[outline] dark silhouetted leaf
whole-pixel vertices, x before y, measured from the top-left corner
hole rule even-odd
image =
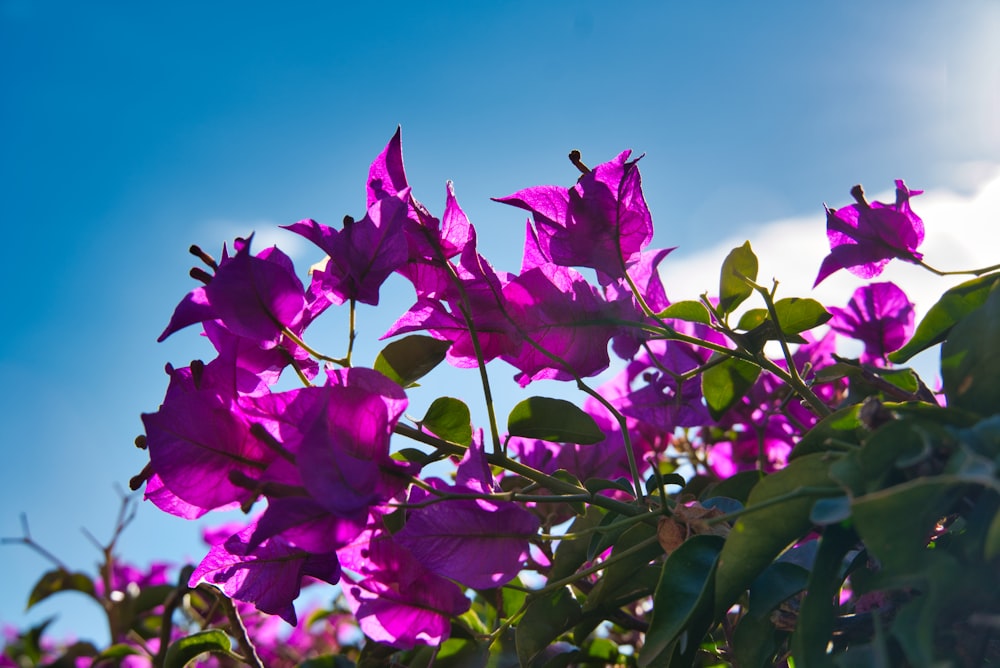
[[[425,375],[445,359],[450,342],[421,335],[412,335],[390,343],[379,353],[373,366],[374,369],[382,373],[403,387],[408,387]]]
[[[517,404],[508,417],[508,431],[511,435],[554,442],[562,442],[580,444],[593,444],[604,440],[605,436],[591,416],[571,402],[565,400],[541,397],[531,397]]]

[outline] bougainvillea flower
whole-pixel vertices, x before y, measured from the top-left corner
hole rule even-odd
[[[233,475],[252,477],[264,470],[277,455],[251,434],[250,426],[232,402],[223,399],[209,388],[190,392],[172,394],[156,413],[141,415],[146,431],[146,442],[152,468],[171,493],[190,505],[206,509],[216,509],[230,504],[252,501],[257,494],[231,482]]]
[[[788,434],[768,428],[759,433],[755,430],[737,431],[734,440],[713,443],[708,450],[708,463],[714,474],[720,478],[724,479],[743,471],[758,470],[763,463],[764,473],[770,473],[782,468],[787,464],[787,459],[792,447]]]
[[[468,610],[471,603],[458,585],[428,570],[388,532],[366,532],[364,540],[342,551],[345,567],[357,571],[361,577],[356,580],[345,575],[341,589],[365,636],[407,650],[419,644],[438,646],[450,636],[452,618]]]
[[[902,290],[891,281],[862,286],[855,291],[846,308],[829,308],[833,316],[829,323],[831,328],[841,334],[862,341],[865,347],[860,362],[882,366],[886,364],[886,355],[902,347],[912,334],[914,325],[914,312],[913,305]]]
[[[218,319],[232,334],[250,339],[265,347],[270,347],[278,343],[284,329],[297,330],[304,317],[306,304],[304,288],[295,273],[290,259],[276,248],[267,249],[256,256],[250,254],[251,238],[237,241],[237,254],[231,257],[225,251],[216,271],[207,285],[195,289],[186,296],[177,307],[167,327],[157,340],[162,341],[175,331],[195,323]]]
[[[902,180],[896,180],[896,201],[892,204],[886,204],[876,201],[868,203],[860,186],[855,186],[851,192],[858,203],[835,210],[827,208],[827,234],[832,252],[824,259],[815,282],[814,286],[839,269],[846,269],[856,276],[867,279],[879,276],[890,259],[897,258],[914,263],[922,261],[922,254],[916,250],[924,238],[924,223],[910,208],[909,199],[923,192],[908,189]]]
[[[357,221],[345,217],[343,229],[338,231],[309,219],[284,227],[309,239],[329,256],[325,269],[313,272],[313,282],[331,303],[339,305],[350,299],[377,306],[379,299],[379,289],[386,279],[407,261],[408,247],[403,231],[408,209],[406,201],[409,191],[405,190],[397,196],[386,197],[371,204],[364,218]]]
[[[340,565],[335,553],[311,554],[293,546],[279,538],[272,538],[250,548],[250,539],[256,528],[253,523],[227,540],[213,546],[190,577],[189,586],[193,587],[203,582],[218,586],[229,598],[253,604],[261,612],[278,615],[291,625],[296,625],[296,613],[292,602],[300,592],[303,577],[313,577],[335,585],[340,580]]]
[[[710,351],[678,341],[652,340],[647,345],[647,350],[640,351],[622,373],[631,391],[612,401],[622,413],[643,422],[660,431],[670,432],[679,427],[691,427],[703,424],[710,418],[703,402],[700,378],[679,379],[677,375],[693,370],[708,361]],[[724,345],[722,336],[703,325],[672,320],[671,324],[678,331]]]
[[[539,523],[536,517],[513,502],[478,499],[451,499],[413,509],[408,515],[405,526],[393,536],[399,544],[407,548],[428,570],[472,588],[488,588],[500,586],[517,576],[527,559],[530,540],[538,530]],[[457,493],[488,493],[496,490],[485,460],[482,443],[480,439],[474,442],[458,467],[456,486],[442,486],[442,490]],[[414,488],[410,501],[415,504],[428,498],[428,492]]]
[[[631,151],[624,151],[611,161],[601,164],[582,176],[574,187],[568,189],[557,186],[539,186],[525,189],[494,201],[512,205],[531,212],[542,251],[549,261],[559,265],[592,267],[612,278],[623,277],[625,267],[637,259],[638,254],[653,238],[652,220],[641,190],[641,181],[636,160],[628,161]]]
[[[462,311],[470,315],[474,324],[484,362],[506,355],[517,354],[521,339],[504,311],[503,287],[511,278],[506,272],[497,272],[476,250],[476,238],[474,230],[470,230],[471,240],[462,253],[458,266],[454,268],[461,290],[451,290],[446,300],[419,298],[409,311],[399,318],[382,338],[415,331],[427,331],[432,337],[453,342],[447,353],[447,361],[460,368],[475,368],[479,363],[469,326]]]

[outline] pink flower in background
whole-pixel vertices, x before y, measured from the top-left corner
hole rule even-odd
[[[885,355],[902,347],[912,334],[914,327],[914,312],[913,305],[902,290],[892,282],[881,282],[860,287],[854,293],[846,308],[829,307],[833,317],[829,322],[830,327],[838,333],[862,341],[865,347],[859,361],[882,366],[886,364]]]

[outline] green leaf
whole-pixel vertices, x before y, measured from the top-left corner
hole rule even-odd
[[[713,576],[724,542],[723,537],[706,534],[692,536],[671,553],[663,565],[660,578],[653,600],[653,613],[644,646],[639,657],[639,666],[659,665],[657,661],[689,627],[691,622],[711,610],[713,595]],[[700,637],[688,637],[688,643],[700,644]]]
[[[953,476],[936,476],[917,479],[855,498],[852,504],[852,515],[855,528],[870,552],[888,572],[905,573],[919,567],[929,535],[940,518],[948,514],[952,504],[965,490],[963,485],[956,484]]]
[[[986,535],[984,547],[984,558],[989,561],[994,559],[1000,555],[1000,512],[993,517]]]
[[[581,493],[585,488],[577,477],[565,469],[559,469],[551,474],[553,478],[570,484],[580,488]],[[585,514],[586,510],[586,505],[581,501],[567,501],[566,503],[572,508],[575,514],[581,516]]]
[[[787,561],[777,561],[764,570],[751,584],[749,592],[749,604],[748,615],[761,619],[767,619],[772,611],[783,602],[806,588],[809,576],[809,571],[800,565]]]
[[[529,666],[537,655],[576,623],[581,615],[580,606],[569,587],[564,587],[536,599],[529,604],[515,631],[515,640],[518,657],[522,666]]]
[[[983,305],[967,315],[953,327],[941,349],[941,368],[943,384],[949,405],[984,415],[991,415],[1000,411],[1000,318],[1000,289],[993,289]]]
[[[121,643],[114,644],[105,649],[95,658],[94,663],[99,664],[102,660],[119,659],[133,655],[138,655],[143,654],[136,648],[128,644]]]
[[[828,321],[832,316],[817,300],[804,298],[785,298],[777,301],[774,305],[781,330],[784,334],[796,334],[811,329]]]
[[[614,489],[623,491],[629,494],[634,494],[634,488],[629,480],[624,477],[620,477],[614,480],[598,478],[592,478],[587,480],[583,483],[585,488],[590,492],[594,494],[607,489]]]
[[[763,478],[762,473],[755,471],[743,471],[723,480],[705,491],[701,496],[702,501],[710,498],[721,497],[733,499],[745,505],[752,488]]]
[[[807,668],[830,665],[827,647],[832,635],[836,612],[836,596],[842,583],[842,565],[845,555],[856,545],[857,537],[852,530],[833,525],[825,529],[809,579],[806,595],[802,602],[795,632],[792,637],[792,651],[798,667]]]
[[[754,308],[746,311],[741,317],[736,329],[747,331],[753,330],[766,322],[769,318],[769,314],[766,308]]]
[[[659,313],[658,312],[657,317],[663,319],[674,319],[705,324],[710,324],[711,321],[709,312],[704,305],[700,302],[692,300],[687,300],[674,303]]]
[[[835,497],[817,499],[810,513],[810,520],[815,524],[823,526],[839,523],[849,518],[851,511],[850,499],[846,495]]]
[[[811,454],[848,450],[855,446],[860,446],[861,439],[866,431],[859,417],[860,405],[853,405],[839,410],[824,418],[805,434],[801,440],[794,447],[788,458],[793,459]]]
[[[636,573],[654,559],[663,555],[663,549],[656,540],[631,555],[613,563],[604,570],[601,578],[590,593],[583,610],[590,610],[599,606],[604,602],[614,600],[626,595],[637,583]],[[656,536],[656,528],[646,524],[638,524],[629,528],[616,539],[609,559],[614,558],[628,550],[634,548]]]
[[[78,572],[74,573],[61,569],[55,569],[44,574],[35,585],[29,597],[26,609],[30,609],[34,605],[54,594],[65,591],[78,591],[96,599],[96,595],[92,581],[86,574]]]
[[[374,369],[382,373],[403,387],[407,387],[428,373],[445,359],[446,353],[451,343],[423,335],[410,335],[400,340],[390,343],[379,353],[373,366]]]
[[[753,252],[749,240],[742,245],[732,250],[723,263],[720,275],[719,303],[718,309],[724,316],[729,314],[752,294],[753,289],[745,282],[744,277],[752,281],[756,281],[758,269],[758,261],[756,256]]]
[[[753,615],[745,615],[740,621],[732,635],[732,652],[734,664],[742,668],[770,668],[775,665],[775,655],[781,643],[781,637],[785,633],[777,631],[774,625],[767,617],[759,618]]]
[[[991,290],[1000,280],[1000,274],[994,273],[967,281],[945,292],[937,303],[931,307],[916,329],[915,333],[908,343],[888,356],[891,362],[898,364],[905,362],[918,353],[946,339],[953,326],[969,314],[984,304]]]
[[[747,502],[747,512],[737,520],[726,540],[716,574],[715,599],[715,612],[720,614],[729,608],[732,604],[782,551],[805,534],[813,526],[808,515],[818,495],[817,489],[836,490],[827,472],[833,459],[822,452],[801,457],[790,462],[786,468],[764,478],[753,489]],[[788,497],[778,501],[772,501],[779,497]]]
[[[718,419],[746,394],[753,386],[761,372],[760,367],[748,362],[732,357],[706,370],[702,375],[702,391],[712,417]]]
[[[458,399],[450,397],[440,397],[432,402],[425,415],[420,421],[421,425],[439,437],[452,442],[467,446],[471,446],[472,436],[471,415],[469,409],[465,403]]]
[[[605,436],[591,416],[571,402],[565,400],[535,396],[527,399],[517,404],[509,415],[507,428],[510,435],[555,442],[575,443],[583,445],[597,443],[604,440]]]
[[[208,652],[216,652],[226,654],[231,652],[231,644],[227,635],[217,628],[196,633],[173,642],[168,648],[164,664],[165,668],[182,668],[199,655]]]

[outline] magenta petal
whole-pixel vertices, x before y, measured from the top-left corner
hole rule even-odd
[[[253,549],[248,546],[256,525],[250,525],[244,530],[212,548],[190,577],[189,587],[204,582],[218,586],[228,596],[236,600],[251,603],[262,612],[279,615],[290,624],[296,624],[296,615],[292,602],[298,596],[304,576],[316,577],[334,585],[340,579],[340,568],[335,554],[312,555],[290,545],[279,538],[267,540]]]
[[[885,355],[902,347],[913,331],[914,321],[913,305],[899,287],[890,282],[868,284],[857,289],[845,309],[833,307],[829,309],[833,316],[829,323],[831,328],[839,333],[861,341],[866,345],[861,362],[885,365]]]
[[[529,540],[538,531],[538,518],[513,503],[462,499],[440,502],[411,512],[403,529],[395,535],[395,539],[410,550],[417,559],[431,571],[473,588],[497,587],[513,579],[521,570],[528,553]]]
[[[252,477],[260,473],[275,455],[250,434],[249,428],[232,406],[206,391],[174,396],[155,413],[142,415],[146,431],[147,446],[153,468],[170,491],[185,502],[201,508],[211,509],[252,499],[255,494],[231,482],[230,475],[237,474]]]
[[[283,264],[252,256],[246,246],[234,258],[222,264],[206,288],[206,293],[217,317],[235,334],[261,342],[278,341],[284,328],[294,329],[304,315],[305,301],[304,288],[294,273],[290,273]]]
[[[186,295],[175,309],[170,321],[156,341],[161,342],[173,333],[189,325],[216,318],[215,312],[209,303],[204,287],[199,287]]]
[[[357,570],[363,577],[356,582],[344,581],[343,592],[362,629],[368,637],[405,649],[419,644],[438,645],[450,636],[451,618],[468,610],[470,602],[456,584],[429,571],[407,550],[398,544],[390,534],[371,534],[364,536],[368,541],[344,549],[346,563],[351,563],[352,556],[365,555]]]
[[[397,127],[396,131],[384,149],[375,159],[370,167],[367,188],[367,205],[370,206],[379,200],[396,195],[408,186],[403,164],[401,144],[401,128]]]

